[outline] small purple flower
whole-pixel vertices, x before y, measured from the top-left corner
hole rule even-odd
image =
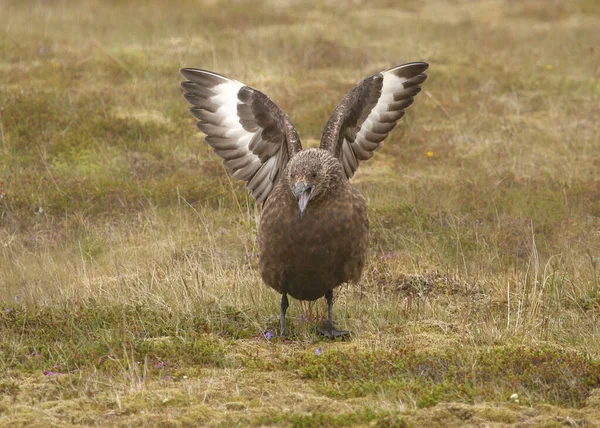
[[[271,331],[273,330],[269,330],[264,333],[264,337],[268,340],[271,340],[274,336],[273,332]]]
[[[158,369],[162,369],[166,367],[167,365],[167,363],[162,361],[160,361],[155,364],[155,365]]]
[[[44,370],[43,369],[43,374],[46,376],[54,376],[61,375],[64,373],[54,371]]]
[[[305,323],[309,321],[308,320],[304,315],[305,314],[301,314],[301,321]]]
[[[5,311],[6,314],[8,314],[12,312],[12,308],[7,308]]]
[[[321,355],[322,353],[322,347],[318,347],[315,352],[317,356],[318,355]]]
[[[41,47],[39,50],[39,53],[42,55],[46,54],[48,51],[49,50],[45,47]]]

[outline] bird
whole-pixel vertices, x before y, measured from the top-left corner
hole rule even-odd
[[[313,301],[325,296],[329,315],[319,332],[331,339],[348,337],[351,332],[336,329],[333,320],[333,290],[342,284],[359,282],[366,262],[369,243],[369,223],[366,200],[350,181],[362,161],[370,159],[396,125],[421,89],[421,85],[427,78],[425,72],[429,66],[426,62],[408,62],[375,74],[360,81],[338,104],[325,126],[318,148],[303,148],[296,128],[290,117],[265,94],[238,81],[214,72],[195,68],[182,68],[180,72],[186,80],[181,83],[185,99],[193,106],[189,109],[198,121],[196,125],[234,178],[244,181],[262,210],[258,229],[259,269],[264,283],[281,294],[280,321],[280,336],[286,336],[286,312],[289,306],[288,295],[298,300]]]

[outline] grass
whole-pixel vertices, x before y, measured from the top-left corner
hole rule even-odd
[[[49,2],[0,0],[0,232],[0,425],[217,426],[457,426],[470,424],[551,426],[596,424],[600,417],[600,180],[600,124],[599,9],[594,1],[563,1],[551,7],[538,1],[458,2],[312,2],[311,7],[287,2],[247,1],[241,3],[152,2]],[[326,312],[324,304],[292,302],[289,312],[290,339],[267,338],[278,326],[278,295],[260,282],[255,236],[260,213],[241,183],[232,180],[196,130],[178,86],[178,67],[189,66],[216,70],[266,92],[293,117],[305,145],[316,145],[325,122],[339,100],[359,79],[401,62],[420,59],[432,64],[425,90],[375,158],[361,166],[354,180],[369,200],[372,235],[370,257],[361,283],[340,288],[335,307],[337,324],[356,333],[350,342],[326,342],[313,329]]]

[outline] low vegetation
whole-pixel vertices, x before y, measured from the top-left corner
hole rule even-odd
[[[223,2],[53,2],[0,0],[0,335],[0,425],[221,426],[594,426],[600,421],[600,65],[600,9],[595,1],[415,2],[315,2],[310,4],[261,1]],[[350,342],[328,342],[314,332],[326,312],[323,302],[290,304],[291,337],[277,338],[279,295],[262,284],[257,269],[256,230],[260,211],[241,184],[231,179],[196,131],[178,86],[178,67],[187,66],[216,70],[264,91],[292,116],[306,145],[317,145],[321,130],[338,101],[361,78],[410,59],[431,63],[424,92],[378,154],[359,170],[354,180],[369,200],[372,235],[370,258],[361,283],[342,287],[336,301],[337,325],[355,332]]]

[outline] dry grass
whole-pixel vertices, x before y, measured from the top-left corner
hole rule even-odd
[[[413,426],[598,424],[600,377],[600,180],[600,58],[600,10],[595,2],[490,1],[365,2],[322,1],[308,6],[289,2],[97,2],[21,2],[2,0],[0,22],[0,277],[0,425],[268,425],[301,426],[350,425]],[[257,270],[256,224],[260,214],[241,184],[231,180],[195,130],[178,86],[180,65],[213,69],[265,91],[292,116],[304,141],[314,143],[338,100],[361,78],[400,62],[425,59],[431,66],[425,92],[375,158],[362,166],[354,180],[369,198],[373,235],[370,259],[361,284],[342,288],[335,307],[338,324],[357,333],[350,343],[325,343],[312,331],[325,306],[293,302],[290,311],[292,340],[266,339],[263,333],[277,327],[278,295],[262,285]]]

